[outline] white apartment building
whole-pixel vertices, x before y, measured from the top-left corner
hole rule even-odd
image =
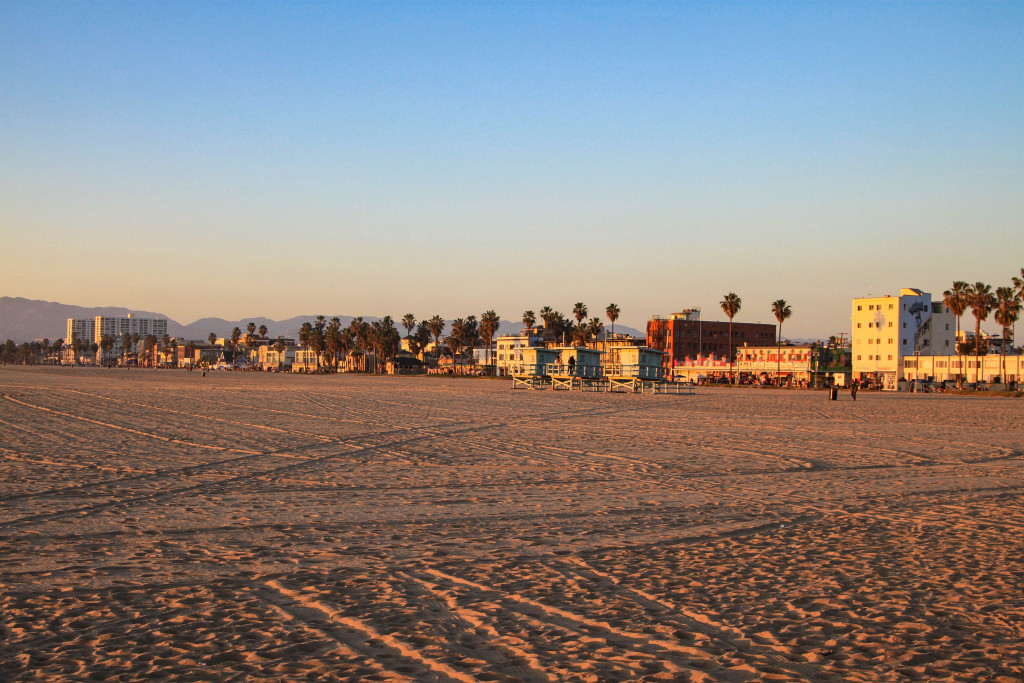
[[[90,319],[67,319],[67,336],[65,341],[70,342],[73,333],[81,340],[86,340],[99,343],[103,335],[108,335],[117,339],[125,335],[138,333],[141,338],[151,334],[159,338],[167,333],[167,320],[159,318],[143,318],[129,314],[125,317],[96,316]]]
[[[914,288],[903,288],[898,296],[888,296],[857,298],[852,301],[851,336],[852,370],[854,379],[873,380],[889,390],[896,390],[898,381],[904,378],[904,358],[917,355],[944,355],[955,352],[956,318],[946,310],[941,301],[933,302],[930,294]]]
[[[517,335],[504,335],[497,337],[492,353],[494,357],[494,362],[498,375],[507,375],[524,363],[523,349],[543,346],[543,335],[537,332],[542,328],[533,328],[528,333]]]
[[[95,329],[95,319],[79,319],[67,318],[67,328],[65,342],[69,346],[73,338],[86,342],[91,342],[96,338]]]

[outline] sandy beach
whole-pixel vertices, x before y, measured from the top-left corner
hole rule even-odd
[[[510,390],[502,381],[375,377],[7,367],[0,369],[0,628],[0,679],[13,681],[178,679],[205,680],[585,681],[686,680],[1021,681],[1024,677],[1024,399],[868,393],[830,403],[823,392],[702,388],[690,397]]]

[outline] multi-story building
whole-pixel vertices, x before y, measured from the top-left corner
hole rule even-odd
[[[520,335],[504,335],[497,337],[494,346],[494,364],[499,375],[507,375],[511,374],[524,363],[523,350],[529,348],[544,347],[543,330],[542,326],[523,330]]]
[[[137,334],[141,337],[153,335],[159,338],[167,333],[167,320],[160,318],[143,318],[129,314],[125,317],[99,316],[88,319],[67,318],[67,342],[71,340],[73,333],[78,339],[99,343],[103,335],[108,335],[116,339],[120,338],[127,334]]]
[[[914,288],[903,288],[898,296],[853,298],[851,324],[852,367],[854,379],[876,383],[889,390],[897,390],[899,381],[904,378],[904,358],[916,355],[934,355],[955,353],[955,339],[956,319],[939,301],[933,302],[930,294]]]
[[[774,344],[776,340],[775,324],[732,322],[732,341],[730,342],[730,321],[705,321],[701,319],[700,309],[694,308],[675,313],[666,318],[657,315],[648,321],[647,328],[646,346],[666,352],[662,359],[666,368],[670,370],[678,365],[685,365],[688,359],[707,358],[728,359],[730,346],[734,354],[737,348],[745,344],[759,347]]]
[[[94,340],[96,336],[95,331],[95,319],[81,319],[67,318],[67,330],[65,339],[65,343],[70,346],[72,339],[76,339],[85,342],[90,342]]]

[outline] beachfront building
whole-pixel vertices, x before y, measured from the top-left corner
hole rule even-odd
[[[316,372],[319,367],[317,355],[311,348],[295,348],[291,365],[291,372],[304,373]]]
[[[528,329],[517,335],[502,335],[496,338],[494,345],[494,364],[498,375],[511,375],[517,368],[525,363],[524,353],[525,349],[541,347],[544,345],[542,327],[536,327]]]
[[[956,319],[940,301],[933,301],[930,294],[914,288],[903,288],[898,296],[863,297],[852,299],[851,344],[853,379],[889,390],[896,390],[904,376],[904,358],[915,355],[935,355],[955,352]]]
[[[700,372],[692,369],[703,364],[710,364],[708,369],[727,359],[730,351],[746,344],[750,346],[768,346],[776,342],[776,328],[774,324],[732,322],[732,341],[730,342],[730,321],[703,321],[700,308],[691,308],[672,314],[667,318],[656,315],[649,320],[647,326],[646,346],[665,352],[662,361],[665,368],[675,374],[678,367],[683,375]]]
[[[1020,355],[1005,355],[990,353],[976,359],[974,355],[956,356],[943,356],[913,355],[903,359],[903,379],[906,383],[912,380],[928,382],[954,382],[960,374],[966,382],[1019,384],[1024,373],[1024,358]],[[902,381],[897,388],[905,388]]]
[[[129,314],[125,317],[101,316],[85,319],[67,318],[67,340],[71,340],[73,333],[79,340],[99,343],[104,334],[116,339],[122,338],[126,334],[138,334],[140,338],[149,335],[153,335],[160,338],[167,333],[167,320],[162,318],[146,318]],[[118,340],[118,348],[121,346]]]
[[[290,370],[295,358],[296,349],[294,344],[294,340],[281,340],[285,345],[284,349],[279,352],[275,347],[278,340],[274,339],[270,344],[265,344],[261,345],[256,348],[257,356],[257,361],[261,370]]]

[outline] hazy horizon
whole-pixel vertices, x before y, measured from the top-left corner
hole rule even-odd
[[[9,2],[0,29],[0,233],[9,247],[0,274],[0,294],[86,306],[109,305],[159,311],[177,320],[240,319],[256,311],[277,321],[317,310],[455,318],[493,308],[507,321],[547,305],[568,314],[577,300],[599,316],[612,301],[622,309],[619,323],[642,330],[648,318],[695,306],[719,320],[722,295],[734,291],[744,300],[737,322],[773,322],[770,301],[785,298],[794,309],[783,334],[818,339],[849,329],[850,299],[916,287],[938,296],[956,280],[1004,285],[1024,264],[1019,235],[1024,221],[1024,40],[1024,4],[479,3],[197,4]]]

